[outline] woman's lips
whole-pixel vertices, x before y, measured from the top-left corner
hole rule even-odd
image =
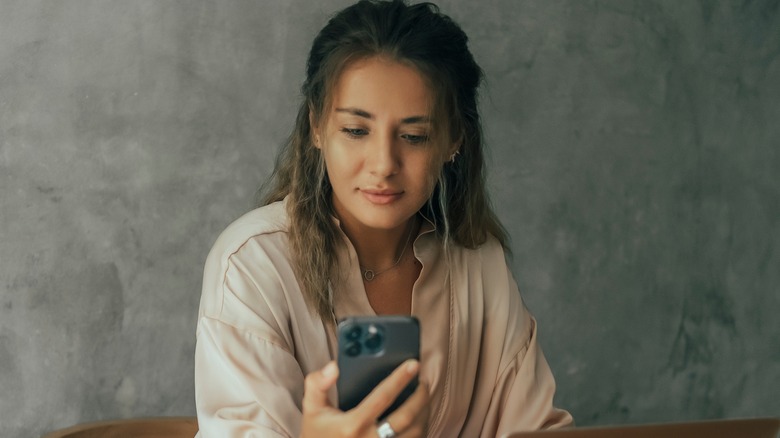
[[[392,190],[382,190],[364,189],[359,190],[365,198],[370,202],[377,205],[384,205],[392,203],[400,198],[403,192],[396,191]]]

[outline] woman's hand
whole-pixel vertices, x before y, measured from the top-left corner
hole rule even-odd
[[[408,360],[398,367],[384,380],[357,406],[350,411],[344,412],[330,405],[326,393],[336,382],[338,375],[338,369],[335,362],[331,362],[322,369],[311,373],[305,378],[305,391],[303,401],[303,417],[301,438],[322,437],[377,438],[377,419],[391,404],[418,372],[420,363],[415,360]],[[397,437],[423,437],[427,434],[428,410],[428,393],[425,385],[420,381],[416,390],[403,404],[383,421],[388,423]]]

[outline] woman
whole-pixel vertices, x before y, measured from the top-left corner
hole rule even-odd
[[[525,309],[505,260],[506,234],[489,206],[484,183],[482,134],[477,105],[477,89],[483,74],[468,50],[466,34],[432,4],[405,5],[402,1],[361,1],[335,15],[315,39],[308,61],[304,97],[291,138],[280,156],[265,205],[236,221],[218,238],[206,264],[197,334],[196,365],[196,398],[201,437],[258,436],[383,436],[495,437],[512,431],[564,426],[572,422],[569,414],[552,406],[555,383],[537,342],[534,318]],[[414,314],[421,322],[421,360],[403,364],[354,410],[341,413],[336,406],[335,323],[341,317],[366,314]],[[415,374],[421,383],[413,395],[378,426],[376,419]]]

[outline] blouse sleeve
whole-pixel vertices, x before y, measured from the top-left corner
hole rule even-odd
[[[556,387],[554,379],[547,362],[537,342],[536,335],[536,323],[532,316],[525,311],[530,323],[530,338],[526,348],[520,351],[499,375],[487,415],[483,436],[500,437],[512,432],[564,427],[572,424],[572,417],[567,411],[554,407],[553,402]]]
[[[301,411],[304,383],[304,370],[295,356],[288,307],[285,296],[285,284],[274,264],[275,259],[267,250],[256,245],[248,244],[227,258],[210,256],[204,278],[204,288],[198,325],[195,358],[195,386],[196,406],[201,438],[297,437],[300,431]]]
[[[290,353],[280,346],[249,332],[237,328],[218,320],[204,317],[198,325],[195,368],[197,413],[201,438],[222,437],[248,438],[263,437],[293,437],[299,435],[297,428],[301,420],[301,412],[298,400],[302,399],[303,375],[298,364]]]
[[[505,333],[504,344],[493,390],[483,425],[481,437],[500,437],[512,432],[527,431],[563,427],[572,424],[573,420],[569,413],[554,406],[553,399],[556,388],[554,377],[538,343],[536,321],[524,304],[517,285],[508,266],[504,262],[505,270],[490,270],[491,289],[503,292],[492,296],[487,305],[487,324],[492,325],[491,331]],[[504,256],[502,250],[495,249],[493,256],[497,259]],[[491,266],[501,266],[497,260]]]

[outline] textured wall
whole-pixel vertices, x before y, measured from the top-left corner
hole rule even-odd
[[[780,92],[780,14],[777,1],[584,1],[447,0],[440,3],[471,35],[473,51],[489,77],[482,108],[491,152],[491,186],[498,211],[513,236],[513,266],[526,300],[540,321],[543,345],[559,382],[558,403],[570,409],[581,425],[779,414],[780,402],[772,385],[780,380]],[[306,51],[316,29],[346,1],[304,1],[0,0],[0,437],[31,436],[72,423],[116,417],[193,414],[192,354],[202,265],[211,243],[228,223],[252,206],[254,191],[269,173],[275,151],[290,129]]]

